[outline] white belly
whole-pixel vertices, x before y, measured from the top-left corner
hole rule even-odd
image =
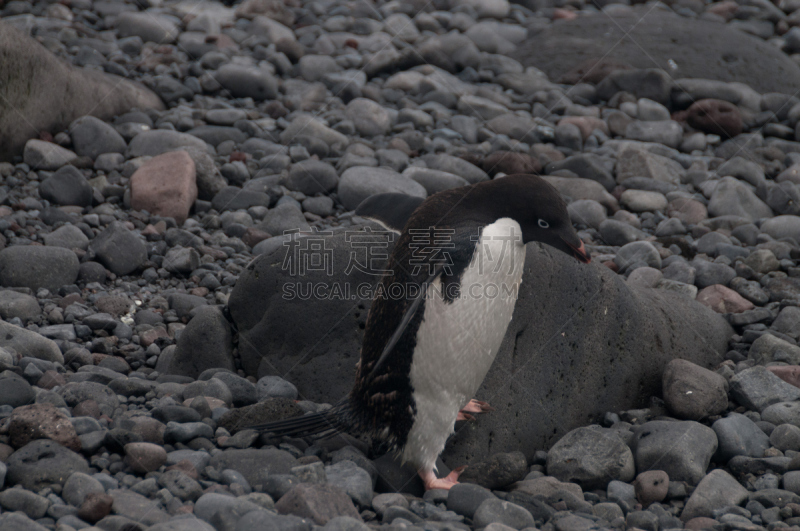
[[[462,276],[460,297],[451,303],[445,303],[441,295],[442,282],[437,278],[429,292],[425,304],[423,321],[417,335],[417,342],[410,374],[417,410],[415,420],[403,451],[403,458],[421,469],[430,470],[452,432],[458,412],[474,396],[495,358],[512,316],[525,261],[525,248],[522,242],[519,225],[510,219],[504,218],[485,228],[470,265]]]

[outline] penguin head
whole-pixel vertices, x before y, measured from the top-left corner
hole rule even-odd
[[[504,215],[516,221],[521,226],[523,243],[540,242],[562,251],[584,263],[589,263],[592,258],[574,229],[567,210],[566,204],[557,189],[540,177],[533,175],[515,174],[488,182],[494,184],[500,194],[496,198],[496,205],[503,211]]]

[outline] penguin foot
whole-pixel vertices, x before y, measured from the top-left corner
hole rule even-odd
[[[494,408],[490,406],[487,402],[472,399],[460,410],[457,416],[457,421],[471,420],[475,420],[474,416],[470,415],[470,413],[481,413],[490,411],[494,411]]]
[[[453,470],[444,478],[437,478],[433,470],[419,471],[419,476],[423,481],[426,491],[434,489],[448,490],[458,483],[457,479],[466,467],[466,464]]]

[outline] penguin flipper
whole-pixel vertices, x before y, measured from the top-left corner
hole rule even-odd
[[[252,429],[264,433],[269,433],[276,437],[284,436],[299,437],[315,436],[320,437],[328,434],[347,430],[347,424],[344,420],[347,416],[347,401],[343,400],[333,407],[324,411],[262,424],[247,426],[239,429]]]
[[[371,370],[369,376],[370,380],[377,372],[388,357],[397,343],[400,339],[425,297],[429,286],[443,271],[444,266],[437,265],[433,273],[424,281],[421,284],[419,292],[406,309],[400,322],[393,334],[385,346],[379,358]]]
[[[400,233],[413,213],[425,199],[398,193],[381,193],[369,197],[360,203],[354,213],[359,216],[377,222],[390,231]]]

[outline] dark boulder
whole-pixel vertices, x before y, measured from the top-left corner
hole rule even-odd
[[[660,395],[662,370],[672,358],[685,358],[705,367],[720,363],[732,331],[722,317],[694,301],[660,290],[634,288],[601,264],[584,265],[563,253],[533,244],[528,246],[525,271],[514,316],[496,360],[476,398],[488,401],[498,409],[460,428],[443,455],[446,462],[455,466],[482,460],[493,453],[520,450],[529,458],[574,428],[598,419],[606,412],[645,406],[650,396]],[[269,374],[281,375],[296,385],[302,397],[334,404],[350,390],[370,300],[368,288],[380,278],[354,269],[345,275],[351,252],[364,252],[346,243],[347,233],[338,233],[325,240],[334,273],[332,277],[325,271],[305,271],[303,276],[293,276],[284,259],[291,248],[281,248],[258,258],[241,274],[229,302],[230,313],[240,332],[239,349],[245,371],[259,377]],[[323,287],[308,296],[308,285]]]
[[[585,66],[591,61],[614,62],[640,69],[661,68],[673,79],[695,78],[744,83],[761,93],[774,92],[794,94],[800,82],[800,68],[785,54],[769,43],[723,24],[699,19],[692,19],[640,6],[631,13],[615,14],[603,13],[555,23],[538,32],[530,31],[527,40],[519,45],[512,56],[526,66],[533,66],[545,72],[554,82],[579,67],[592,71]]]

